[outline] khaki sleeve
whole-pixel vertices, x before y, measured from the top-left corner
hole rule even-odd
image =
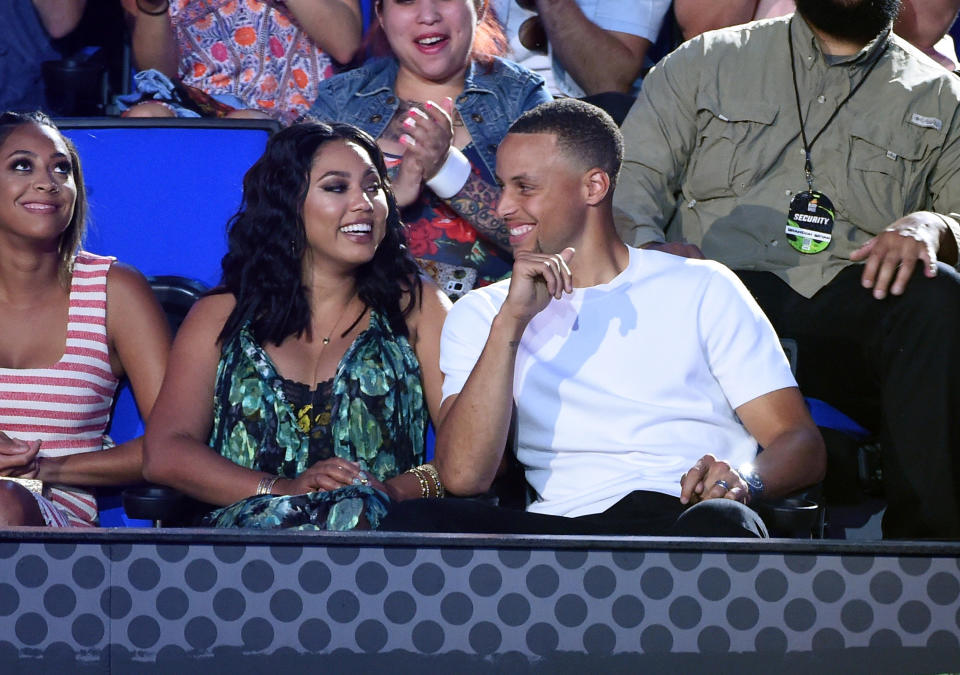
[[[625,144],[623,165],[614,197],[613,211],[617,230],[625,243],[638,247],[651,242],[665,240],[665,229],[675,209],[681,185],[696,139],[696,118],[700,63],[705,59],[702,38],[695,38],[679,48],[652,70],[644,80],[640,95],[628,114],[622,128]]]
[[[960,106],[958,106],[951,121],[947,139],[944,144],[929,182],[929,193],[932,197],[932,209],[947,225],[954,238],[956,257],[951,258],[945,257],[941,260],[960,269]]]

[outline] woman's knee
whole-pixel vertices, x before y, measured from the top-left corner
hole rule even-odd
[[[160,102],[154,102],[148,101],[133,106],[124,112],[122,116],[127,118],[160,117],[171,118],[177,115],[166,105]]]

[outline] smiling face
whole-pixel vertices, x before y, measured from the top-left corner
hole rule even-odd
[[[508,133],[497,150],[497,179],[503,190],[496,210],[509,229],[511,245],[515,252],[524,250],[556,254],[569,246],[577,247],[584,230],[587,205],[587,187],[584,173],[572,164],[558,145],[555,134],[539,133]]]
[[[15,128],[0,145],[0,232],[6,232],[18,237],[57,242],[70,223],[74,212],[77,192],[73,166],[67,146],[58,132],[54,129],[31,123],[25,123]]]
[[[324,261],[350,270],[371,260],[384,236],[388,206],[382,180],[367,151],[354,142],[335,140],[326,142],[318,149],[312,161],[306,195],[302,208],[308,259],[313,262]]]
[[[400,65],[403,74],[434,83],[444,83],[463,77],[469,62],[478,19],[476,6],[472,0],[383,0],[379,13],[380,23],[389,44]]]

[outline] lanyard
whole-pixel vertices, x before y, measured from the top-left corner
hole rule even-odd
[[[812,146],[820,137],[826,129],[833,121],[841,109],[859,89],[864,83],[879,62],[889,46],[889,41],[885,44],[881,52],[869,67],[863,77],[851,90],[848,94],[838,105],[827,121],[817,134],[808,142],[803,120],[795,64],[794,46],[792,39],[792,20],[788,27],[788,39],[790,54],[792,76],[797,110],[801,133],[805,154],[805,174],[810,190],[813,191],[813,179],[811,155]]]

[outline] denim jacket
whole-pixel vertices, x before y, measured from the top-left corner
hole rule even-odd
[[[468,69],[462,93],[455,99],[455,105],[490,176],[494,176],[496,149],[512,122],[525,111],[551,99],[540,76],[507,60],[495,58],[489,69],[485,64],[473,62]],[[382,134],[399,107],[399,100],[393,90],[399,64],[394,57],[371,60],[358,68],[320,82],[318,97],[306,117],[322,121],[335,121],[353,124],[377,138]]]

